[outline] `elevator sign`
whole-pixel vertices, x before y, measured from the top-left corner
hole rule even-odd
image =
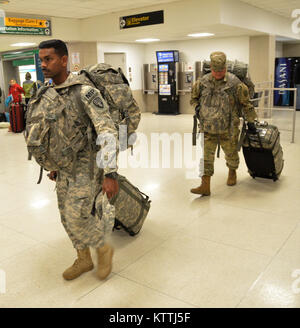
[[[129,28],[145,26],[150,25],[160,24],[164,23],[164,12],[162,9],[161,11],[157,11],[139,14],[135,15],[127,16],[120,17],[120,29],[125,29]]]
[[[9,17],[5,17],[3,24],[0,25],[0,34],[10,34],[43,35],[47,35],[47,36],[51,35],[51,24],[50,20],[42,19],[23,18]]]

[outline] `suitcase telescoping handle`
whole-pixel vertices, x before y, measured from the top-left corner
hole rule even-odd
[[[256,125],[259,125],[261,127],[267,127],[268,126],[268,122],[264,121],[256,121],[258,120],[255,121]]]

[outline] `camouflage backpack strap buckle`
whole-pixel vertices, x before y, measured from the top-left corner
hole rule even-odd
[[[42,97],[42,95],[46,93],[46,92],[50,87],[51,86],[46,86],[44,85],[40,87],[37,92],[35,97],[37,98],[37,99]]]

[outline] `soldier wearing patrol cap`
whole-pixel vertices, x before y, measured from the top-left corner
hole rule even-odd
[[[210,56],[211,62],[211,72],[198,79],[194,85],[192,90],[190,103],[195,109],[199,123],[199,131],[204,133],[204,174],[202,177],[202,182],[199,187],[191,189],[192,193],[206,196],[210,196],[210,183],[211,177],[214,173],[214,160],[217,147],[220,145],[225,154],[226,164],[229,169],[227,181],[227,186],[232,186],[236,184],[237,180],[236,171],[239,165],[239,159],[237,147],[238,143],[240,117],[242,116],[247,120],[249,132],[255,133],[254,121],[256,117],[256,113],[253,106],[250,102],[248,88],[234,75],[226,71],[226,56],[224,52],[212,52]]]

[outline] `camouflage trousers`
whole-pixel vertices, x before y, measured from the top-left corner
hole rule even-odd
[[[109,228],[105,228],[105,220],[97,215],[97,212],[94,207],[96,199],[100,192],[103,179],[103,170],[96,167],[96,161],[95,159],[94,177],[92,181],[90,179],[89,156],[82,156],[78,158],[76,168],[76,180],[71,173],[60,170],[58,173],[56,185],[58,204],[62,223],[75,249],[81,250],[87,247],[99,248],[103,246],[107,235],[107,230],[112,230],[114,222],[114,214],[107,199],[106,194],[104,201],[106,200],[104,212],[112,211],[108,213],[104,213],[109,221]]]
[[[227,167],[231,169],[237,169],[239,165],[239,157],[238,153],[237,148],[239,133],[239,129],[235,129],[232,137],[228,134],[216,134],[204,133],[204,175],[211,176],[214,174],[214,165],[215,153],[219,142],[221,147],[225,154],[225,158]]]

